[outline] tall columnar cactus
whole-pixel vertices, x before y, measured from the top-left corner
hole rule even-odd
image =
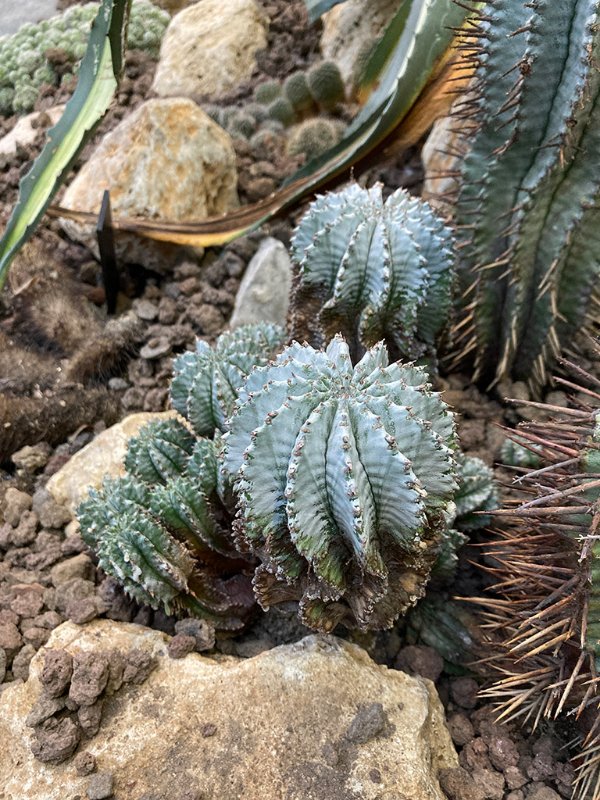
[[[297,338],[320,343],[314,333],[316,319],[326,340],[339,332],[348,339],[355,354],[385,338],[394,356],[412,359],[433,354],[437,340],[448,322],[453,278],[453,242],[451,232],[426,203],[412,197],[400,188],[384,202],[380,185],[367,191],[354,184],[341,192],[320,197],[313,203],[296,230],[292,244],[292,255],[298,269],[292,316],[292,333]]]
[[[246,381],[225,437],[225,469],[232,478],[239,500],[238,530],[262,562],[255,575],[254,589],[263,607],[291,599],[299,601],[301,618],[311,627],[330,631],[339,621],[366,629],[386,628],[421,596],[455,509],[452,500],[456,488],[454,451],[456,444],[453,416],[438,394],[431,391],[424,369],[388,362],[387,350],[381,343],[369,351],[353,369],[347,344],[337,336],[324,352],[294,343],[267,367],[255,369]]]
[[[282,328],[269,324],[243,326],[234,332],[221,334],[214,348],[198,339],[195,352],[186,352],[174,361],[174,376],[171,387],[171,399],[173,407],[190,422],[195,432],[200,436],[211,436],[216,429],[223,429],[225,419],[232,410],[240,387],[253,367],[265,365],[273,354],[284,342],[285,334]]]
[[[524,1],[497,0],[486,5],[479,25],[480,39],[474,46],[480,60],[473,94],[458,104],[458,113],[464,117],[464,157],[458,163],[461,175],[455,214],[459,238],[462,311],[453,340],[458,360],[475,355],[476,377],[489,381],[506,377],[529,381],[535,389],[546,382],[548,364],[581,328],[591,327],[597,317],[594,297],[600,278],[600,5],[597,0]]]
[[[489,638],[487,660],[497,681],[487,693],[497,700],[504,718],[520,717],[537,725],[543,717],[555,718],[564,713],[579,721],[583,736],[583,752],[576,756],[575,798],[598,800],[600,781],[600,616],[600,380],[576,368],[582,387],[571,408],[548,407],[549,419],[520,425],[517,436],[535,453],[540,465],[524,470],[518,481],[525,494],[521,505],[499,512],[498,523],[505,522],[488,548],[487,555],[497,582],[483,604],[489,614]]]

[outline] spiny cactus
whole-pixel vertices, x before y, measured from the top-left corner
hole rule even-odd
[[[213,349],[205,342],[198,340],[195,353],[186,352],[174,361],[174,376],[171,386],[171,401],[174,409],[187,419],[198,436],[211,436],[216,429],[223,429],[226,418],[232,410],[240,387],[253,367],[265,365],[273,354],[284,342],[285,333],[279,326],[269,324],[243,326],[232,332],[221,334]]]
[[[454,451],[456,444],[453,415],[438,395],[430,390],[425,371],[412,365],[389,364],[386,347],[378,343],[353,369],[347,344],[337,336],[324,352],[294,343],[267,366],[253,370],[243,388],[225,436],[224,465],[239,498],[238,531],[262,562],[253,581],[258,601],[265,607],[287,600],[299,600],[301,620],[314,629],[331,630],[339,621],[366,629],[388,627],[421,596],[446,531],[456,485]]]
[[[207,619],[217,628],[234,630],[242,627],[253,606],[250,578],[251,566],[234,548],[229,531],[217,522],[219,503],[216,493],[217,477],[216,444],[210,439],[197,439],[177,418],[148,424],[130,444],[126,460],[128,475],[122,478],[105,480],[101,491],[93,490],[79,508],[78,513],[83,540],[96,551],[102,569],[116,578],[128,593],[140,602],[155,608],[163,606],[168,613],[187,612]]]
[[[308,83],[306,75],[303,71],[298,71],[289,76],[284,82],[283,87],[283,92],[297,113],[302,114],[310,110],[314,105],[313,98]]]
[[[227,128],[231,135],[237,135],[243,138],[249,138],[256,131],[257,125],[256,119],[253,116],[241,110],[232,115],[229,121]]]
[[[457,114],[463,117],[464,142],[459,167],[461,174],[455,213],[460,245],[460,272],[463,312],[455,330],[456,362],[474,356],[476,377],[488,381],[501,379],[528,380],[535,391],[546,382],[548,364],[581,329],[591,328],[597,319],[595,300],[600,274],[600,105],[597,100],[600,89],[600,6],[597,0],[563,0],[559,2],[501,1],[486,4],[479,23],[480,39],[472,42],[469,56],[478,60],[474,94],[458,103]]]
[[[600,681],[598,674],[600,642],[600,380],[571,365],[582,382],[581,392],[573,400],[573,408],[548,407],[549,420],[524,423],[517,429],[520,438],[539,453],[540,467],[522,470],[518,486],[524,493],[522,504],[499,512],[498,521],[506,523],[496,534],[486,553],[495,582],[488,598],[478,601],[486,608],[490,638],[486,660],[497,682],[486,693],[498,702],[502,718],[519,718],[537,725],[544,718],[555,718],[565,712],[580,721],[584,751],[576,757],[575,797],[597,800],[600,783]]]
[[[317,157],[336,145],[341,138],[344,127],[334,121],[317,117],[301,123],[290,132],[287,145],[287,152],[291,155],[305,155],[308,161]]]
[[[339,69],[334,61],[322,61],[313,65],[308,72],[307,79],[311,94],[315,101],[325,110],[331,110],[339,104],[344,102],[345,98],[345,92],[343,80]]]
[[[298,268],[296,286],[292,304],[292,333],[295,338],[315,341],[315,319],[327,339],[339,331],[349,340],[354,353],[385,338],[394,355],[411,359],[434,355],[436,343],[449,319],[453,275],[453,242],[451,233],[426,203],[412,197],[400,188],[384,202],[380,185],[367,191],[354,184],[341,192],[322,196],[312,204],[296,230],[292,242],[292,256]]]
[[[291,125],[295,120],[295,112],[293,107],[287,98],[283,97],[279,97],[269,104],[267,111],[268,117],[273,120],[280,122],[285,126]]]
[[[47,51],[59,48],[72,62],[69,76],[76,72],[77,64],[85,53],[90,27],[98,11],[98,3],[73,6],[60,15],[37,23],[26,23],[13,35],[0,38],[0,114],[24,113],[33,110],[41,85],[45,83],[57,84],[59,76],[46,56]],[[157,57],[161,41],[169,20],[169,14],[146,0],[134,0],[131,10],[128,33],[128,48],[141,49]]]

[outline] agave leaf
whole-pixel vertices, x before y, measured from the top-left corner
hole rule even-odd
[[[278,191],[263,200],[223,216],[198,222],[179,223],[128,218],[113,219],[113,228],[156,240],[191,246],[204,247],[224,244],[256,228],[307,195],[328,184],[376,152],[379,156],[387,145],[393,143],[394,149],[402,149],[414,144],[438,117],[448,110],[455,92],[468,83],[472,74],[472,66],[460,58],[456,33],[470,13],[464,5],[458,5],[452,0],[406,0],[404,24],[396,37],[386,44],[390,49],[389,57],[381,58],[381,72],[372,93],[338,145],[307,164],[293,175]],[[94,223],[95,214],[54,207],[52,214],[85,223]]]
[[[59,122],[49,131],[47,143],[31,169],[21,182],[18,202],[12,214],[0,243],[0,289],[4,284],[10,264],[19,249],[31,235],[73,162],[89,138],[93,130],[108,109],[118,84],[123,68],[123,53],[131,0],[104,0],[93,24],[86,52],[80,65],[78,84]]]
[[[320,18],[325,13],[335,6],[346,1],[344,0],[305,0],[305,5],[306,5],[310,21],[314,22]]]

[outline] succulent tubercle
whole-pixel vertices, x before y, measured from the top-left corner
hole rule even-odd
[[[301,618],[314,629],[329,630],[341,622],[366,629],[387,627],[421,597],[447,527],[447,515],[456,486],[454,450],[456,441],[453,416],[438,394],[431,391],[425,371],[412,365],[390,364],[385,346],[378,344],[353,368],[347,344],[338,335],[323,352],[294,343],[268,366],[253,370],[242,390],[225,437],[224,465],[239,498],[238,530],[262,562],[254,581],[256,596],[264,606],[293,599],[299,601]]]

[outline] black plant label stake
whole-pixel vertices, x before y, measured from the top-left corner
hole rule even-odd
[[[101,263],[107,310],[107,314],[115,314],[119,287],[119,277],[116,258],[109,189],[104,191],[104,193],[96,227],[96,234],[99,247],[100,261]]]

